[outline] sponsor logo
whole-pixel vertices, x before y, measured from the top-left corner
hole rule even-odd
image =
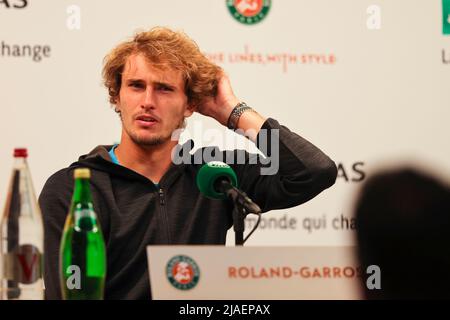
[[[381,268],[377,265],[369,265],[364,272],[361,266],[335,266],[328,265],[324,266],[301,266],[297,268],[289,266],[262,266],[258,267],[252,266],[229,266],[227,272],[227,277],[230,279],[241,279],[245,280],[249,279],[253,280],[276,279],[301,279],[305,280],[316,279],[364,279],[368,290],[381,289]]]
[[[250,25],[258,23],[264,19],[267,15],[270,9],[271,5],[271,0],[227,0],[226,3],[229,11],[234,19],[241,23],[245,24]]]
[[[336,278],[358,278],[362,276],[362,269],[358,266],[303,266],[296,268],[289,266],[256,267],[252,266],[230,266],[228,269],[228,278],[233,279],[270,279],[277,278],[281,279],[300,278],[306,279],[319,278],[337,279]]]
[[[19,247],[15,250],[6,254],[4,257],[4,275],[7,280],[14,281],[24,284],[32,284],[42,277],[42,258],[38,248],[32,245],[26,244]]]
[[[187,256],[183,255],[177,255],[169,260],[166,267],[166,275],[171,285],[180,290],[189,290],[195,287],[199,281],[200,275],[200,270],[196,262],[191,258]]]
[[[443,19],[443,34],[446,35],[450,35],[450,0],[442,0]]]

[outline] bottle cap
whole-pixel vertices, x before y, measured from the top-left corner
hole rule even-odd
[[[25,148],[15,148],[14,151],[14,157],[15,157],[18,158],[16,157],[27,158],[28,156],[27,149]]]
[[[89,179],[90,177],[90,169],[86,168],[78,168],[74,170],[74,177],[75,179],[79,178],[84,179]]]

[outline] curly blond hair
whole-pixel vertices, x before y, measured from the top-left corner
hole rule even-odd
[[[120,90],[123,70],[126,62],[129,56],[140,53],[144,55],[153,66],[162,69],[169,69],[178,70],[182,72],[185,82],[185,92],[188,99],[188,105],[196,107],[201,105],[206,97],[211,97],[215,96],[219,79],[222,69],[210,61],[200,50],[197,44],[183,32],[179,31],[174,31],[168,28],[162,27],[156,27],[146,31],[137,33],[131,41],[123,42],[113,49],[104,59],[104,65],[102,74],[104,82],[109,94],[109,102],[116,105]]]

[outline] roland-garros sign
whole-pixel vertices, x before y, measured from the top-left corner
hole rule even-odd
[[[255,24],[265,19],[270,9],[271,5],[271,0],[226,0],[226,4],[231,15],[239,22],[244,24],[249,25]]]

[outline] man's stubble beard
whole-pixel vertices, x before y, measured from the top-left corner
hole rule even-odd
[[[175,129],[171,131],[167,137],[166,137],[162,135],[151,137],[143,138],[145,137],[139,137],[136,133],[132,132],[131,132],[125,127],[123,123],[123,119],[121,118],[122,125],[125,130],[130,138],[135,144],[146,147],[151,147],[160,145],[164,143],[169,140],[171,140],[173,132],[179,129],[184,129],[186,126],[186,122],[184,117],[183,117],[178,124]]]

